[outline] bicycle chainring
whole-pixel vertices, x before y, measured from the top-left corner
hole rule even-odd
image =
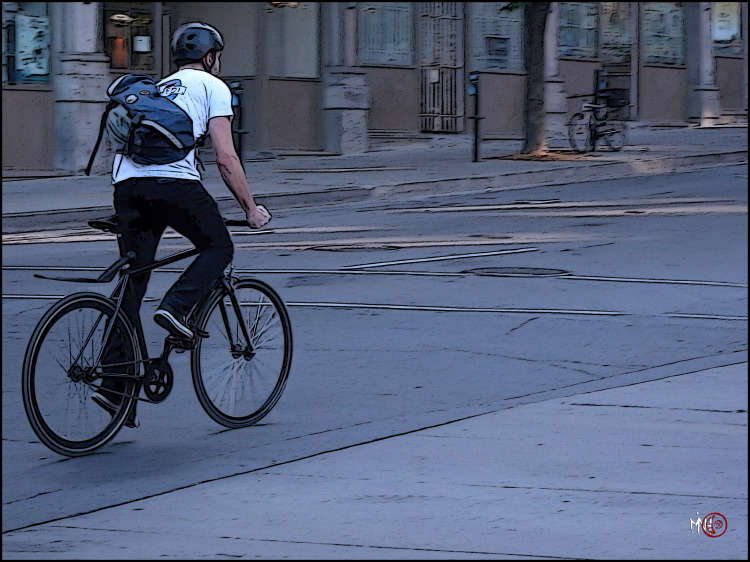
[[[165,361],[161,361],[147,366],[145,379],[143,385],[143,391],[147,398],[153,402],[162,402],[169,394],[173,385],[173,374],[171,366]]]

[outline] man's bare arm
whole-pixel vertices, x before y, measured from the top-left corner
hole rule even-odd
[[[209,131],[216,154],[218,168],[224,182],[241,206],[251,227],[256,228],[261,228],[270,221],[270,215],[263,205],[256,205],[251,194],[247,180],[239,158],[236,153],[232,138],[231,123],[229,117],[215,117],[209,120]]]

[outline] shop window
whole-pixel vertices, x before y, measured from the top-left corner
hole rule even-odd
[[[575,3],[560,3],[558,46],[560,57],[593,58],[597,56],[598,44],[598,3],[592,2],[577,2]]]
[[[104,2],[104,42],[105,54],[109,56],[111,60],[110,67],[116,69],[150,71],[154,71],[154,20],[152,8],[153,3],[143,2],[119,3],[108,3]]]
[[[3,69],[2,80],[3,84],[47,84],[50,80],[50,19],[48,15],[47,2],[18,2],[15,14],[4,16],[2,39],[3,55]]]
[[[320,33],[319,2],[300,2],[288,4],[282,7],[274,7],[267,10],[267,19],[268,71],[270,76],[286,78],[319,78],[319,43]]]
[[[711,23],[714,55],[740,55],[744,53],[744,39],[741,32],[741,13],[742,3],[738,2],[712,2]]]
[[[477,70],[494,69],[523,71],[523,8],[507,9],[508,2],[471,2],[473,30],[472,44],[473,68]]]
[[[644,52],[644,60],[646,64],[678,65],[686,65],[684,19],[682,3],[666,2],[650,2],[644,4],[643,15],[645,41]]]
[[[414,41],[413,2],[361,2],[359,6],[359,58],[360,64],[410,66],[414,64]]]
[[[631,2],[601,2],[601,47],[603,59],[610,63],[629,63],[633,37],[631,22]]]

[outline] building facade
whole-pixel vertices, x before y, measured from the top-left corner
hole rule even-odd
[[[237,140],[245,159],[264,151],[343,153],[365,152],[379,142],[406,141],[427,135],[471,132],[477,90],[484,138],[523,138],[525,86],[523,6],[504,2],[3,2],[3,169],[79,173],[85,167],[97,134],[109,83],[123,73],[137,72],[163,76],[174,70],[168,57],[171,32],[187,21],[202,21],[220,28],[226,40],[222,76],[235,90]],[[551,2],[545,36],[545,101],[550,139],[563,143],[564,121],[578,109],[585,94],[605,93],[622,118],[640,124],[669,125],[747,123],[747,2]],[[99,158],[98,171],[106,170],[106,158]]]

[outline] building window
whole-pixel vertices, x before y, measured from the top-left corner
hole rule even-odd
[[[153,3],[145,2],[115,3],[104,2],[104,42],[105,54],[109,56],[111,60],[110,66],[114,69],[154,71],[154,57],[155,53]]]
[[[270,76],[288,78],[319,78],[319,41],[320,33],[319,10],[319,2],[299,2],[295,8],[288,6],[270,9],[264,15],[268,16],[267,40],[268,50],[268,71]]]
[[[413,2],[364,2],[359,4],[359,58],[360,64],[391,65],[410,66],[414,64],[414,47]]]
[[[644,60],[646,64],[685,65],[684,13],[681,3],[667,2],[650,2],[644,4],[643,15],[643,24],[645,42],[644,51]]]
[[[629,63],[633,36],[631,24],[631,2],[601,2],[601,42],[602,58],[609,63]]]
[[[473,30],[472,45],[473,66],[474,70],[493,69],[523,71],[523,8],[505,9],[509,2],[471,2]]]
[[[740,55],[744,53],[744,43],[741,30],[741,2],[712,2],[711,25],[714,54],[719,55]]]
[[[48,15],[46,2],[18,2],[15,14],[6,14],[4,9],[2,42],[3,52],[3,69],[2,80],[3,84],[47,84],[50,80],[50,19]]]
[[[597,56],[598,42],[598,3],[592,2],[577,2],[575,3],[560,3],[558,46],[560,57],[593,58]]]

